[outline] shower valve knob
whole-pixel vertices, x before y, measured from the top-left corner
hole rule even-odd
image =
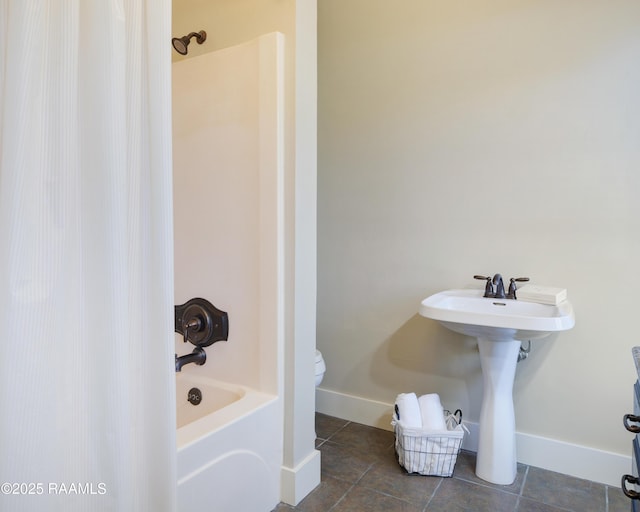
[[[208,301],[202,298],[193,298],[184,304],[175,306],[175,332],[183,335],[183,342],[187,341],[199,347],[206,347],[218,341],[228,340],[229,325],[228,314],[218,309]]]
[[[188,321],[183,327],[183,341],[186,343],[189,339],[189,335],[190,331],[194,333],[198,333],[202,328],[203,324],[203,321],[199,316]]]

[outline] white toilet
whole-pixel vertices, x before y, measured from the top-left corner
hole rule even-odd
[[[322,381],[326,370],[326,366],[321,352],[316,349],[315,366],[315,386],[318,387]]]

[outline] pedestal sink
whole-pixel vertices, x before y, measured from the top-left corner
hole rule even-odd
[[[571,304],[566,300],[555,306],[508,299],[485,298],[481,289],[459,289],[440,292],[423,300],[419,311],[420,315],[438,321],[452,331],[477,338],[480,354],[484,388],[479,424],[479,440],[476,470],[477,476],[492,483],[506,485],[513,483],[516,473],[515,417],[512,392],[521,341],[543,338],[554,332],[571,329],[576,322]]]

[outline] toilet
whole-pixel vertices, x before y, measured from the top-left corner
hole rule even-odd
[[[322,381],[326,370],[326,366],[321,352],[316,349],[315,366],[315,386],[318,387]]]

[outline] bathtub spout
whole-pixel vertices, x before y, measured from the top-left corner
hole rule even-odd
[[[175,371],[180,372],[183,366],[190,363],[194,363],[198,365],[203,365],[206,361],[206,352],[200,347],[196,347],[191,353],[183,356],[178,357],[176,353],[175,360]]]

